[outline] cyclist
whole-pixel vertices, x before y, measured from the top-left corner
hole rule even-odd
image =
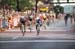
[[[47,17],[44,13],[43,15],[43,25],[45,29],[46,29]]]
[[[25,16],[21,16],[20,19],[20,29],[22,32],[24,37],[24,33],[26,30],[25,31],[26,28],[25,23],[26,21]]]
[[[32,22],[34,17],[35,16],[31,15],[28,17],[29,21],[29,28],[31,33],[31,28],[32,30],[31,26],[32,28]]]
[[[36,25],[37,35],[39,35],[40,29],[41,24],[42,26],[42,22],[39,16],[37,16],[36,19]]]
[[[65,26],[67,26],[67,23],[70,16],[70,14],[66,14],[65,18],[64,16]]]

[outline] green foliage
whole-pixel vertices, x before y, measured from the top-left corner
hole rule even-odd
[[[16,0],[2,0],[0,3],[2,9],[3,7],[3,6],[7,5],[13,9],[16,9]]]
[[[19,3],[19,8],[23,10],[31,9],[33,7],[32,3],[29,2],[29,0],[21,0],[19,1],[20,5]]]
[[[9,5],[10,5],[12,9],[16,9],[17,3],[16,5],[16,0],[9,0]]]
[[[64,11],[64,7],[57,5],[58,6],[54,6],[54,12],[57,13],[63,13]]]
[[[29,2],[29,0],[18,0],[19,2],[19,8],[22,10],[26,9],[24,8],[27,7],[27,9],[31,9],[33,7],[32,3]],[[6,4],[10,6],[11,8],[16,10],[17,4],[17,0],[2,0],[0,3],[1,6],[7,5]]]

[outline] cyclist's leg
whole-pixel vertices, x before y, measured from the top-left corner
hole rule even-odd
[[[25,24],[22,24],[22,33],[24,37],[25,31]]]
[[[54,17],[52,15],[52,23],[54,23]]]
[[[46,20],[44,20],[44,29],[46,29]]]
[[[63,19],[65,20],[65,26],[67,26],[67,19]]]
[[[22,24],[22,32],[24,32],[24,24]]]
[[[20,29],[23,33],[23,24],[20,25]]]
[[[36,28],[37,34],[38,36],[38,24],[36,24]]]
[[[21,29],[21,23],[19,27],[20,27],[20,31]]]
[[[36,25],[36,31],[37,29],[37,23]]]
[[[20,28],[21,32],[23,32],[22,28],[22,24],[20,24]]]
[[[47,20],[47,26],[49,26],[49,20]]]
[[[24,32],[26,32],[26,24],[24,24]]]

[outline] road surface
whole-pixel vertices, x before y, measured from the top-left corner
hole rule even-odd
[[[41,40],[43,41],[35,40],[29,40],[27,41],[24,40],[20,41],[0,41],[0,49],[75,49],[75,41],[74,43],[75,40],[47,40],[49,41]]]

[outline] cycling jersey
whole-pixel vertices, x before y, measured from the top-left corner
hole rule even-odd
[[[37,17],[36,19],[36,23],[42,25],[42,21],[41,21],[40,17]]]
[[[43,16],[43,20],[46,20],[46,16]]]
[[[33,15],[31,15],[30,17],[29,15],[29,20],[32,21],[33,17]]]
[[[26,20],[24,16],[22,16],[20,17],[20,21],[23,25],[24,24]]]

